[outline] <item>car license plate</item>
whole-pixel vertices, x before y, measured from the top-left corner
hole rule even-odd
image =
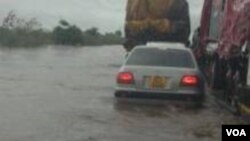
[[[149,77],[148,82],[150,88],[164,89],[166,87],[167,83],[167,79],[165,77],[157,76],[151,76],[153,77]]]

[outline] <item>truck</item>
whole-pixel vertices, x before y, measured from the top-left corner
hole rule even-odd
[[[129,51],[138,45],[145,44],[148,42],[153,41],[178,42],[179,43],[187,44],[189,39],[190,33],[190,23],[189,10],[189,6],[186,0],[128,0],[127,3],[126,15],[125,32],[125,37],[124,48]]]
[[[250,105],[250,59],[249,55],[250,47],[250,0],[205,0],[204,3],[201,18],[200,27],[196,29],[193,39],[193,43],[192,47],[195,55],[200,65],[200,67],[206,75],[210,85],[209,85],[215,96],[236,113],[250,113],[249,107]]]

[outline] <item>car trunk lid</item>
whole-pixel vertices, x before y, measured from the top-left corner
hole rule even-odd
[[[196,70],[194,69],[183,68],[167,67],[156,67],[138,66],[128,66],[124,68],[125,71],[129,71],[133,73],[134,74],[135,82],[135,88],[141,90],[145,90],[164,91],[171,91],[179,89],[180,87],[181,80],[184,75],[191,75],[196,74]]]

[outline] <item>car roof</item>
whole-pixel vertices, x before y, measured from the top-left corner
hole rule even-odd
[[[183,50],[190,51],[190,49],[184,46],[186,45],[179,43],[149,43],[146,45],[141,45],[136,47],[135,49],[153,48],[158,49],[174,49]]]

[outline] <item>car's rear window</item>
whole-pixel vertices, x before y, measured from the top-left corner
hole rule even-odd
[[[194,68],[195,66],[194,61],[190,53],[191,52],[189,52],[185,50],[171,49],[165,49],[167,50],[160,49],[144,48],[142,49],[137,49],[131,54],[126,63],[128,65],[133,65],[152,66],[162,66],[171,67],[190,68]]]

